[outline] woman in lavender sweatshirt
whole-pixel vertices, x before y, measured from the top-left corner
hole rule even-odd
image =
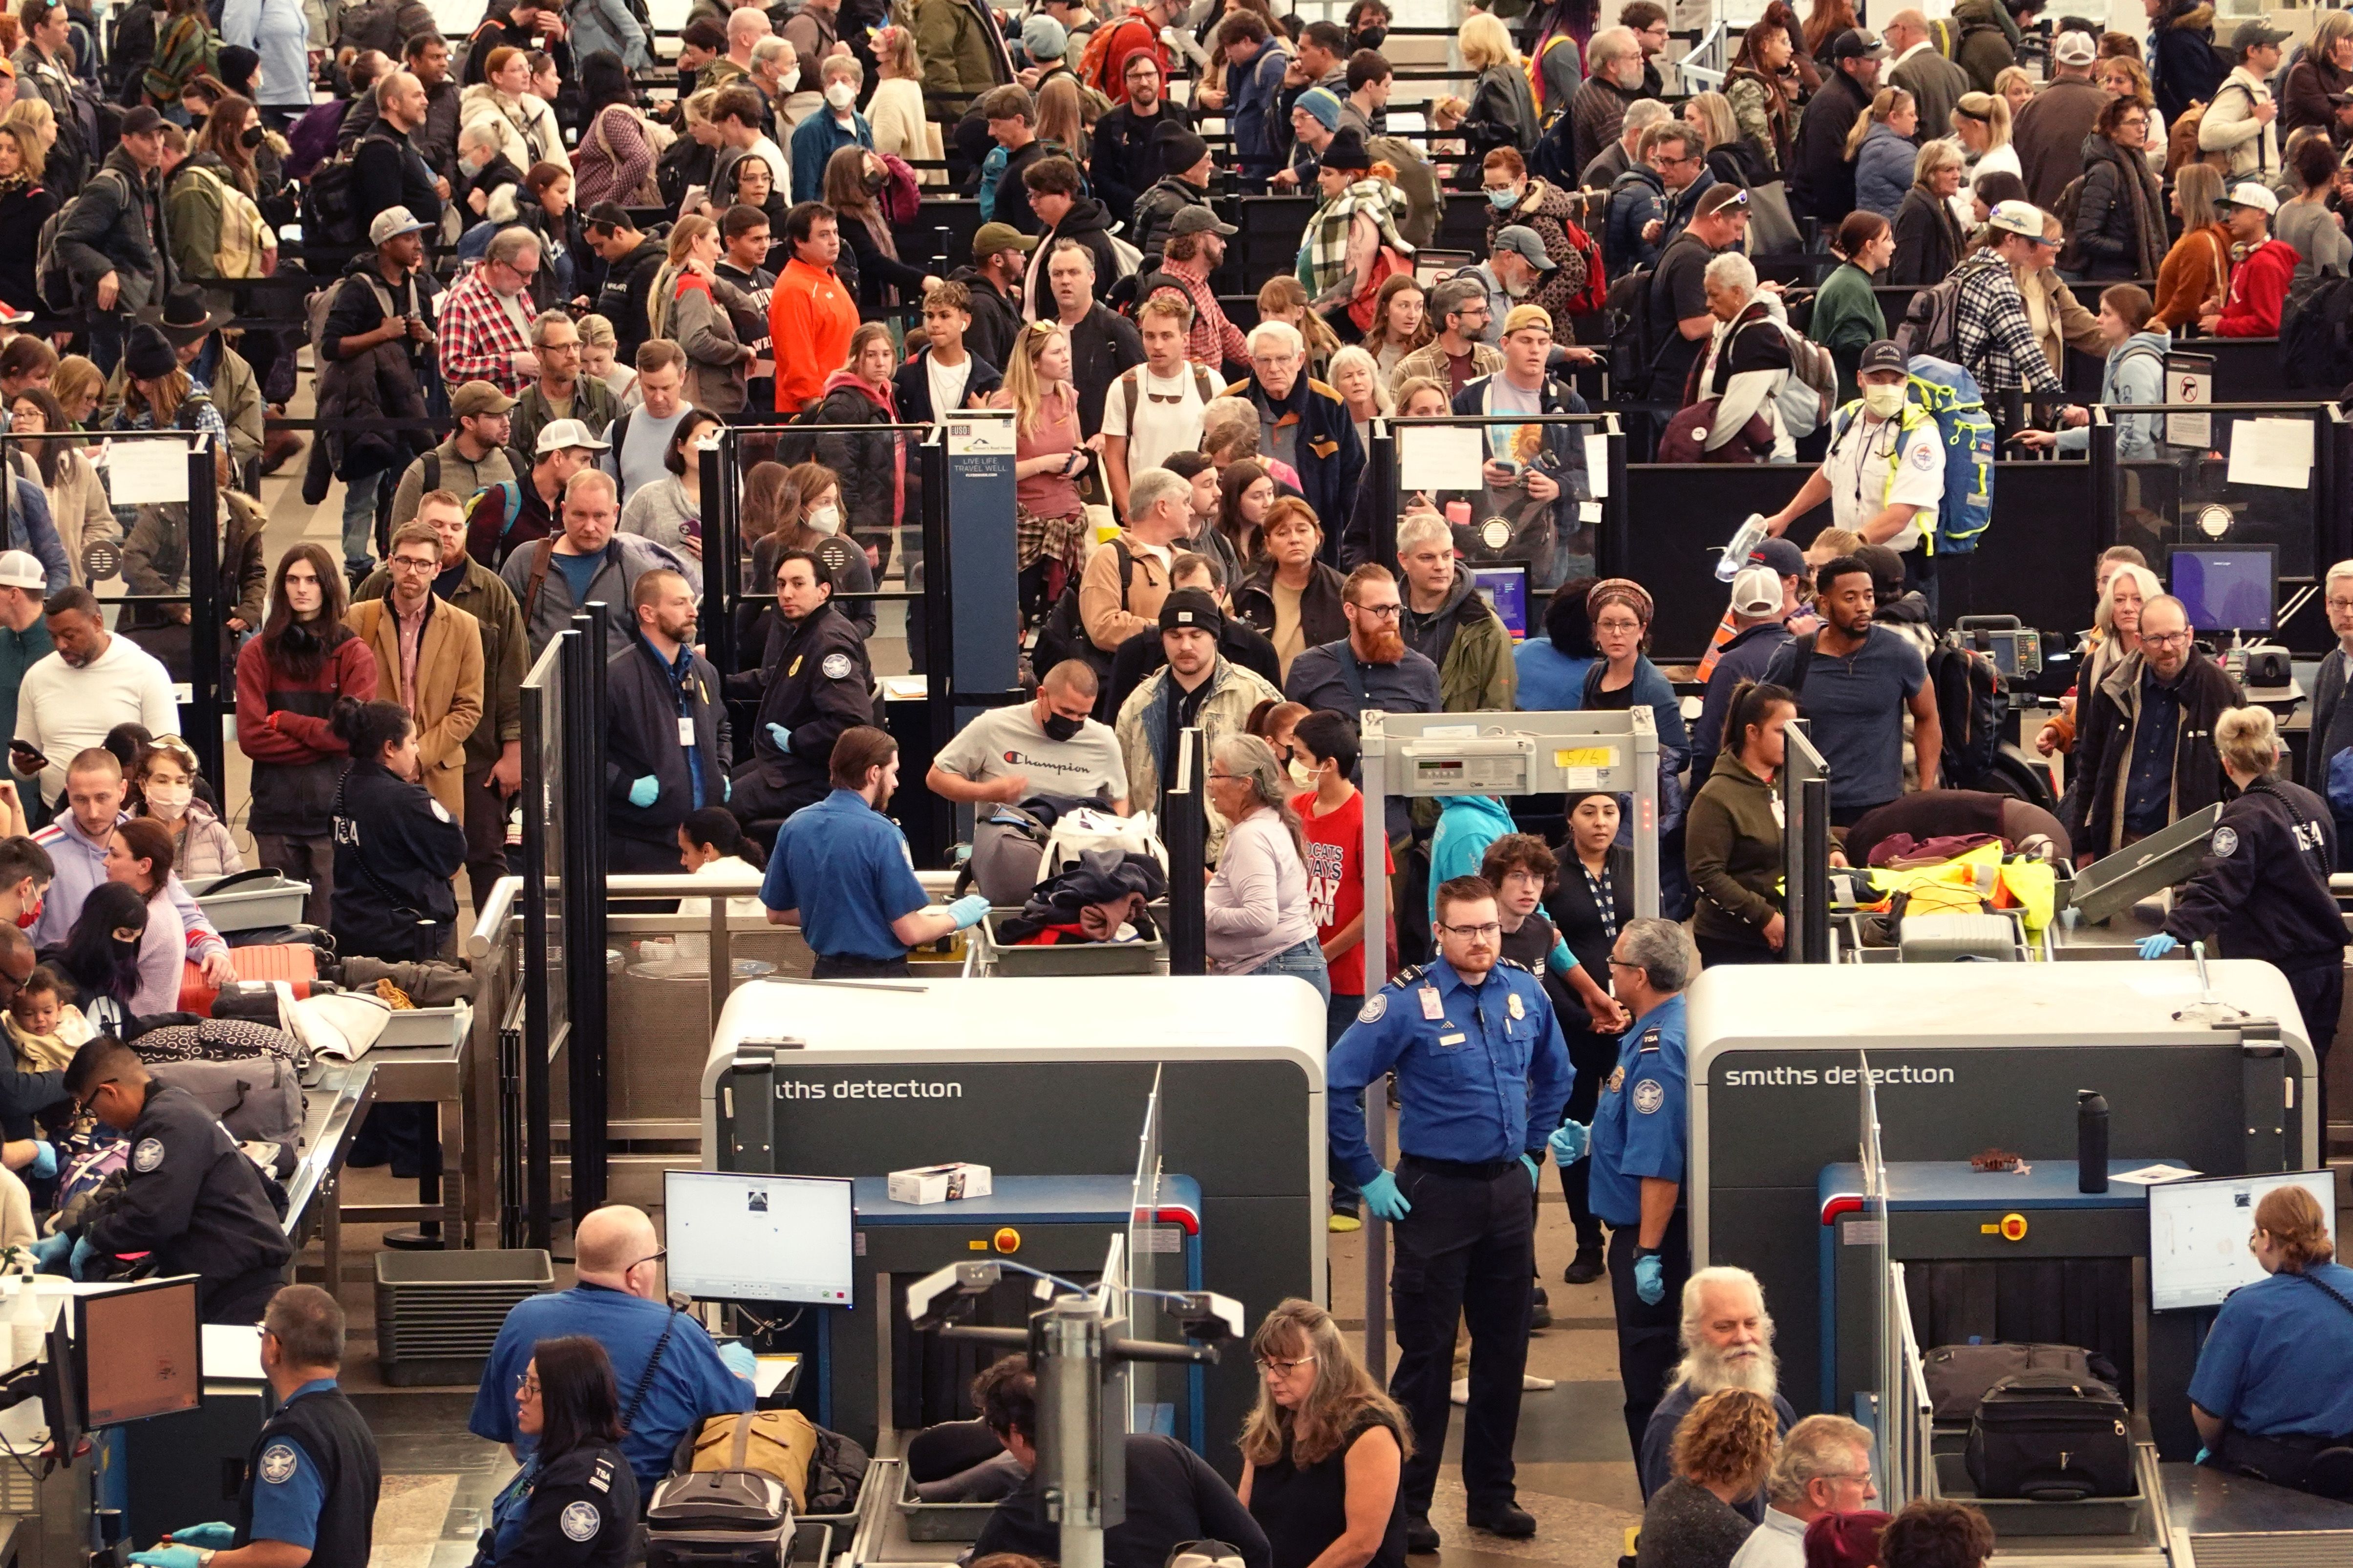
[[[1312,909],[1299,818],[1288,803],[1282,767],[1266,742],[1250,735],[1228,735],[1212,744],[1206,783],[1210,805],[1230,824],[1220,862],[1205,892],[1206,950],[1217,973],[1293,974],[1308,981],[1328,1003],[1329,980]]]

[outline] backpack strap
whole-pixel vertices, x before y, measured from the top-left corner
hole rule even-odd
[[[422,456],[422,485],[420,495],[428,494],[442,488],[442,465],[438,449],[431,449]]]
[[[533,564],[528,576],[522,609],[524,621],[528,625],[552,563],[555,536],[550,535],[534,542]]]
[[[1130,441],[1134,437],[1140,396],[1140,384],[1138,378],[1144,367],[1139,365],[1128,369],[1120,375],[1119,382],[1122,389],[1123,409]]]
[[[1794,639],[1795,656],[1789,689],[1793,696],[1797,697],[1802,709],[1802,690],[1815,655],[1818,632],[1809,632]]]

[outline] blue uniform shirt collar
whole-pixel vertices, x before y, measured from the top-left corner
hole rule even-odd
[[[300,1399],[312,1394],[335,1390],[339,1386],[335,1378],[320,1378],[309,1381],[292,1391],[278,1407],[281,1410]]]
[[[1654,1025],[1680,1037],[1683,1031],[1685,1020],[1685,994],[1678,993],[1668,997],[1648,1012],[1635,1018],[1628,1029],[1626,1038],[1638,1041],[1641,1035]]]
[[[1467,992],[1476,994],[1483,994],[1485,984],[1493,982],[1495,971],[1491,970],[1485,983],[1474,984],[1463,977],[1443,957],[1432,961],[1425,971],[1425,979],[1437,986],[1442,995],[1450,992]]]

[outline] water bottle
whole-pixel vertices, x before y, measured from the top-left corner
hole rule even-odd
[[[2078,1191],[2088,1194],[2105,1193],[2108,1189],[2108,1160],[2109,1140],[2108,1108],[2104,1097],[2089,1089],[2078,1091]]]
[[[1751,513],[1723,551],[1715,569],[1715,575],[1720,582],[1730,583],[1746,563],[1751,553],[1767,535],[1767,524],[1761,514]]]

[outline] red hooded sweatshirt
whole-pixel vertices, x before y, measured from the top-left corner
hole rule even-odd
[[[2291,245],[2272,237],[2246,256],[2232,270],[2227,300],[2215,331],[2218,335],[2238,337],[2270,337],[2278,335],[2284,300],[2300,256]]]

